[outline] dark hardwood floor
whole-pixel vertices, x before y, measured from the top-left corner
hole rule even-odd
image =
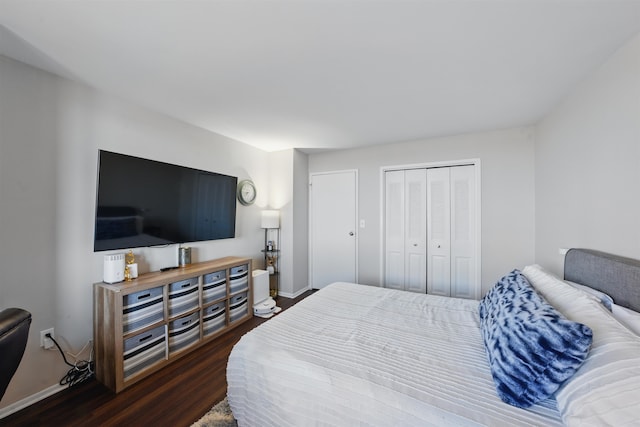
[[[193,352],[173,362],[166,367],[116,395],[94,379],[65,390],[0,420],[1,426],[165,426],[188,426],[200,418],[215,404],[227,396],[226,367],[228,356],[232,348],[242,335],[268,319],[253,318]],[[277,304],[285,310],[313,292],[309,291],[295,299],[278,298]]]

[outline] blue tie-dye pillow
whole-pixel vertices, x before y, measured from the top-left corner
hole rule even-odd
[[[505,402],[517,407],[526,408],[552,395],[562,383],[571,377],[578,369],[586,358],[592,342],[592,331],[588,326],[568,320],[538,294],[518,269],[499,280],[496,284],[481,300],[479,308],[481,328],[492,374],[499,397]]]

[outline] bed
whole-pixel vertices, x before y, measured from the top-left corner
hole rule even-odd
[[[353,426],[426,426],[459,425],[463,426],[562,425],[632,425],[640,423],[640,339],[637,328],[640,305],[640,262],[587,250],[571,249],[565,259],[566,280],[559,279],[538,266],[528,266],[505,275],[481,302],[412,293],[349,283],[334,283],[319,291],[245,335],[233,348],[227,366],[228,400],[239,426],[301,426],[318,425]],[[523,404],[504,399],[503,367],[491,357],[500,343],[531,339],[532,331],[513,337],[498,329],[508,323],[491,311],[505,303],[505,292],[513,290],[515,280],[527,297],[541,298],[544,310],[550,310],[582,337],[581,360],[570,351],[561,352],[574,366],[566,366],[554,359],[555,372],[550,375],[547,366],[543,373],[559,384],[535,384],[533,397]],[[523,303],[524,311],[530,315],[531,301],[527,298]],[[510,311],[515,302],[509,300],[507,305]]]

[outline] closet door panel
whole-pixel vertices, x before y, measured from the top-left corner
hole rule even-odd
[[[397,289],[404,290],[404,263],[405,265],[404,255],[400,252],[387,252],[386,272],[385,287],[393,289]]]
[[[405,196],[406,200],[405,225],[405,289],[412,292],[426,293],[426,174],[426,169],[415,169],[405,171]]]
[[[430,294],[442,296],[450,296],[450,260],[448,256],[443,256],[431,255],[429,258],[428,272],[429,270],[428,289],[427,293]]]
[[[476,228],[476,205],[475,170],[473,166],[459,166],[450,168],[451,194],[451,256],[452,260],[451,271],[451,296],[465,298],[479,298],[476,294],[477,285],[475,272],[476,266],[475,248]]]
[[[450,196],[450,175],[449,168],[436,168],[427,170],[427,293],[445,296],[450,296],[451,267],[450,254],[450,217],[451,213]]]
[[[405,188],[404,171],[387,171],[385,174],[385,282],[384,286],[389,288],[398,289],[404,289],[405,283],[404,264],[405,266],[405,245],[404,241],[405,231],[405,215],[404,211],[405,195],[404,186]]]
[[[473,268],[473,260],[469,257],[460,257],[452,256],[453,261],[452,264],[452,276],[450,297],[467,298],[474,298],[473,288],[469,285],[474,281]]]

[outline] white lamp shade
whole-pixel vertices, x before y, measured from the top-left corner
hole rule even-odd
[[[278,210],[263,210],[261,213],[261,228],[270,229],[275,229],[279,228],[279,224],[280,216]]]

